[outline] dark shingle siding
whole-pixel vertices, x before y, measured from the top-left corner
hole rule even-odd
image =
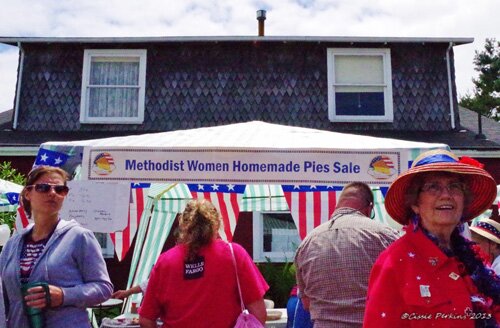
[[[148,49],[146,83],[145,118],[143,125],[107,125],[79,123],[81,83],[84,45],[77,44],[27,45],[19,117],[19,130],[38,131],[53,127],[56,131],[164,131],[225,124],[253,120],[339,131],[354,130],[449,130],[450,126],[446,64],[446,45],[436,44],[391,44],[394,110],[394,123],[331,123],[328,119],[327,82],[327,47],[345,47],[345,44],[307,43],[289,43],[211,42],[207,43],[175,43],[134,45],[134,48]],[[100,45],[86,45],[85,47],[105,49],[132,47],[128,45],[113,44],[112,46]],[[373,44],[359,44],[352,47],[373,47]]]
[[[399,130],[448,130],[451,125],[450,116],[448,78],[446,64],[446,46],[414,45],[416,46],[398,46],[391,49],[393,81],[394,115],[394,129]]]
[[[45,130],[49,128],[56,131],[73,130],[78,129],[83,58],[83,54],[79,51],[69,51],[68,47],[57,45],[51,45],[43,47],[26,47],[23,71],[22,90],[19,115],[19,129],[26,130]]]

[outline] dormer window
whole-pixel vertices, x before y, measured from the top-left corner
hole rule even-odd
[[[82,123],[105,124],[113,123],[124,124],[139,124],[143,122],[144,116],[145,90],[146,58],[146,50],[139,49],[135,50],[99,50],[89,49],[84,52],[80,121]]]
[[[328,81],[328,95],[329,119],[333,122],[393,122],[393,115],[392,84],[390,49],[348,48],[330,48],[327,53]]]

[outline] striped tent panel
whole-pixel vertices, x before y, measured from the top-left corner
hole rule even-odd
[[[402,225],[393,220],[385,210],[384,201],[384,195],[382,191],[379,187],[375,187],[371,187],[374,198],[374,206],[375,216],[374,220],[378,221],[394,228],[400,230],[402,229]]]
[[[16,212],[19,202],[19,196],[24,186],[6,180],[0,179],[0,212]]]
[[[148,199],[140,224],[138,232],[127,285],[127,288],[137,285],[148,278],[151,270],[158,258],[178,213],[183,211],[187,202],[192,198],[186,185],[180,184],[152,184],[149,192]],[[139,293],[128,298],[124,305],[122,311],[130,311],[131,301],[140,301],[143,295]]]
[[[242,200],[240,207],[240,210],[249,212],[256,211],[287,211],[289,210],[281,185],[247,185]]]
[[[132,258],[127,288],[131,287],[133,281],[135,281],[134,277],[142,254],[140,250],[141,247],[138,245],[143,245],[145,242],[151,219],[154,201],[152,198],[148,197],[140,222],[136,236],[134,251]]]
[[[0,195],[0,212],[16,212],[18,207],[18,205],[13,205],[7,202],[3,199],[2,199]]]
[[[137,285],[148,278],[151,270],[158,258],[165,242],[170,232],[173,223],[178,213],[170,212],[166,212],[163,200],[155,203],[151,217],[147,220],[141,220],[141,226],[143,221],[147,221],[145,229],[146,236],[137,243],[134,252],[134,257],[136,257],[136,263],[135,267],[131,268],[127,288]],[[129,297],[124,305],[124,311],[130,311],[131,301],[136,301],[140,302],[143,294],[139,293]]]
[[[178,183],[159,183],[157,184],[152,184],[150,189],[149,196],[153,198],[167,200],[184,200],[192,198],[189,188],[186,184]],[[178,210],[178,204],[172,201],[169,205],[173,212]]]

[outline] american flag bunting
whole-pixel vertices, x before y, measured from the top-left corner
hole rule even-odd
[[[46,149],[40,148],[37,155],[35,162],[35,166],[42,165],[46,165],[58,167],[62,167],[66,162],[67,161],[69,156],[67,154],[60,152]]]
[[[135,235],[137,231],[147,198],[148,192],[150,185],[149,183],[131,183],[131,191],[129,207],[128,223],[125,229],[121,231],[110,233],[110,237],[115,247],[115,252],[119,261],[123,260],[129,250]]]
[[[321,224],[328,221],[336,206],[336,192],[342,190],[342,187],[334,186],[325,186],[281,185],[292,216],[302,241],[308,233]]]
[[[228,241],[232,241],[239,214],[239,205],[242,199],[246,185],[218,184],[187,184],[193,198],[198,199],[206,199],[212,202],[223,218],[223,230],[219,231],[221,238]]]

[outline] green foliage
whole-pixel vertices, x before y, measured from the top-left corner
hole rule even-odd
[[[278,263],[272,263],[270,259],[266,257],[266,262],[257,265],[263,276],[270,287],[264,298],[273,300],[276,308],[285,308],[292,288],[296,283],[295,275],[296,271],[294,264],[292,262]]]
[[[0,179],[6,180],[20,185],[24,185],[26,179],[24,175],[16,170],[16,169],[12,167],[11,162],[7,162],[3,161],[5,162],[0,163]],[[0,224],[4,224],[4,223],[8,224],[12,231],[15,222],[16,212],[0,212]]]
[[[475,71],[479,72],[478,78],[473,80],[475,87],[473,94],[467,94],[459,100],[460,105],[475,111],[483,115],[494,119],[500,122],[500,41],[498,42],[494,39],[486,39],[485,49],[479,53],[477,50],[474,58]]]

